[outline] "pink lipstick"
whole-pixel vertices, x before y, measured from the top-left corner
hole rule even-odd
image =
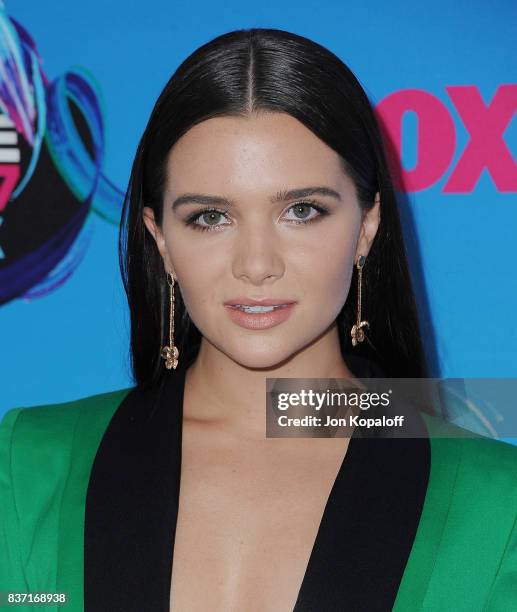
[[[288,299],[270,299],[266,298],[258,299],[254,299],[243,297],[238,297],[224,303],[225,308],[233,322],[246,329],[268,329],[277,325],[288,319],[294,309],[296,301]]]

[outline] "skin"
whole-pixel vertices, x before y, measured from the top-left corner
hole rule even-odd
[[[176,609],[249,610],[292,610],[329,493],[348,446],[348,439],[265,439],[264,394],[266,377],[354,378],[341,355],[335,320],[348,295],[354,265],[359,255],[367,256],[380,222],[379,193],[367,215],[360,209],[352,180],[344,173],[337,154],[296,119],[284,113],[260,113],[243,118],[219,117],[197,124],[176,143],[168,156],[162,227],[157,226],[151,208],[143,208],[144,223],[155,240],[166,269],[173,274],[190,316],[203,336],[199,356],[186,372],[184,407],[182,478],[172,580]],[[222,303],[243,294],[251,298],[272,297],[298,301],[289,319],[268,330],[246,330],[231,321]],[[215,206],[226,214],[197,217],[197,223],[213,228],[203,232],[185,224],[188,217],[213,207],[190,202],[172,209],[174,199],[191,193],[228,198],[233,204]],[[269,200],[280,191],[324,185],[341,196],[318,195],[273,203]],[[308,199],[328,210],[327,216],[306,205],[297,216],[293,205]],[[308,218],[317,218],[309,224],[292,223]],[[192,587],[194,576],[203,576]]]
[[[378,193],[374,205],[365,216],[360,208],[351,179],[343,173],[338,155],[295,118],[283,113],[264,113],[246,118],[225,117],[210,119],[194,127],[176,143],[168,157],[162,227],[156,226],[152,209],[144,207],[144,222],[155,240],[166,269],[173,274],[191,318],[203,336],[198,358],[189,371],[190,380],[210,402],[200,401],[196,418],[222,421],[243,429],[250,435],[263,436],[262,412],[254,407],[262,401],[265,377],[353,377],[341,356],[335,319],[348,296],[354,263],[360,254],[367,256],[381,218]],[[223,302],[238,295],[295,299],[298,303],[287,321],[268,330],[246,330],[230,321]],[[318,203],[328,208],[329,213],[306,225],[296,225],[291,221],[299,219],[291,207],[301,199],[271,204],[268,199],[281,190],[320,185],[329,187],[340,193],[341,201],[329,196],[311,196]],[[225,197],[235,203],[232,207],[218,206],[228,214],[215,217],[216,228],[202,232],[184,224],[187,217],[211,207],[192,203],[181,205],[173,212],[171,205],[176,198],[187,193],[197,193]],[[304,217],[318,216],[317,210],[305,206]],[[210,219],[205,215],[197,222],[208,226]]]

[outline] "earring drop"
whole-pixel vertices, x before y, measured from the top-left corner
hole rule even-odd
[[[178,348],[174,344],[174,300],[175,302],[174,293],[174,277],[169,273],[167,273],[166,277],[169,288],[170,305],[169,320],[169,345],[164,346],[161,348],[160,355],[165,361],[165,367],[168,369],[176,369],[178,364],[179,352]]]
[[[356,265],[358,272],[358,282],[357,305],[357,319],[356,324],[351,328],[352,345],[356,346],[358,342],[363,342],[365,338],[364,329],[369,327],[368,320],[361,321],[362,277],[362,270],[365,264],[366,259],[362,254],[358,259]]]

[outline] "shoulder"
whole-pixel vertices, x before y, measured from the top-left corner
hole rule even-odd
[[[45,567],[51,577],[56,565],[53,560],[58,548],[61,520],[71,521],[70,515],[83,509],[92,465],[102,437],[113,415],[131,388],[89,396],[75,401],[29,407],[18,407],[7,410],[0,422],[0,533],[0,590],[10,587],[25,588],[32,568]]]
[[[3,484],[10,483],[12,490],[21,489],[30,482],[36,481],[40,473],[50,488],[52,478],[59,479],[66,473],[71,463],[79,457],[81,461],[92,459],[104,432],[117,408],[131,389],[127,388],[111,392],[98,394],[72,401],[38,406],[13,408],[7,411],[0,422],[0,479]]]
[[[490,505],[505,504],[509,513],[517,517],[517,446],[497,439],[471,432],[440,417],[423,414],[431,442],[431,474],[444,473],[450,479],[454,478],[455,489],[464,493],[466,502],[473,503],[474,499],[483,497],[490,501]]]
[[[465,609],[477,609],[482,598],[484,603],[483,609],[511,610],[517,596],[515,577],[517,570],[517,447],[506,442],[471,432],[442,418],[421,413],[428,429],[431,451],[431,467],[429,484],[421,522],[423,527],[419,542],[426,559],[435,554],[434,571],[443,576],[449,575],[451,566],[455,567],[455,604]],[[445,578],[442,585],[435,581],[435,597],[450,597],[449,583]]]
[[[454,440],[461,450],[468,455],[470,459],[478,458],[477,463],[491,469],[497,464],[503,469],[510,468],[512,474],[517,467],[517,446],[495,438],[491,438],[471,431],[447,421],[441,417],[421,413],[427,426],[431,439]]]
[[[106,425],[113,414],[131,388],[126,388],[110,392],[97,394],[72,401],[26,407],[18,407],[12,408],[6,412],[0,422],[0,445],[8,444],[13,449],[19,444],[29,447],[38,442],[54,443],[65,442],[75,432],[76,428],[82,424],[92,427],[102,427]]]

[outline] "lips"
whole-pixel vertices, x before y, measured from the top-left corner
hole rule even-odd
[[[224,304],[227,306],[278,306],[292,304],[296,301],[288,298],[282,299],[272,299],[268,298],[254,299],[241,296],[227,301]]]
[[[232,321],[242,327],[253,330],[262,330],[271,328],[287,320],[291,314],[296,303],[295,301],[288,299],[275,299],[265,298],[258,300],[244,297],[240,297],[227,301],[224,305]]]

